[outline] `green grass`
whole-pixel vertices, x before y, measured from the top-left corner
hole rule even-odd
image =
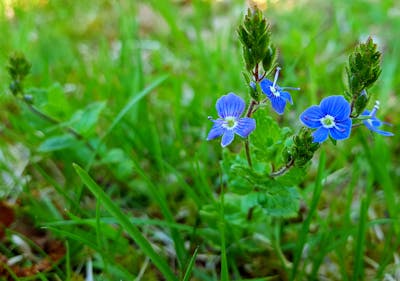
[[[0,4],[0,83],[0,201],[12,206],[16,217],[0,244],[0,254],[10,258],[20,254],[22,249],[11,240],[11,234],[19,234],[31,245],[37,245],[40,237],[51,243],[60,241],[63,254],[45,271],[29,277],[17,277],[10,267],[0,263],[0,275],[9,276],[11,280],[82,280],[91,261],[95,280],[160,280],[343,280],[380,280],[400,267],[393,258],[400,248],[399,166],[399,111],[396,94],[400,86],[399,65],[400,5],[392,1],[270,1],[264,14],[271,23],[273,43],[279,48],[282,85],[300,87],[301,91],[293,93],[294,104],[283,118],[273,115],[281,125],[297,128],[299,114],[312,103],[317,103],[327,95],[343,93],[344,68],[348,57],[357,42],[371,35],[375,37],[383,54],[381,77],[371,91],[381,102],[379,117],[394,125],[388,129],[396,134],[393,138],[373,137],[364,127],[357,128],[349,140],[337,144],[325,143],[315,156],[304,181],[299,187],[302,198],[302,207],[297,221],[287,219],[277,222],[254,211],[254,219],[246,222],[245,215],[235,212],[236,197],[232,195],[219,166],[222,152],[218,141],[206,142],[205,138],[211,126],[208,116],[216,117],[215,102],[221,95],[232,91],[245,98],[247,88],[241,73],[243,69],[240,44],[235,31],[245,12],[243,1],[72,1],[21,1],[12,1],[13,16],[5,2]],[[23,52],[32,64],[32,70],[25,82],[26,93],[33,95],[36,108],[61,122],[56,126],[37,116],[8,90],[9,78],[5,68],[9,55],[16,51]],[[72,138],[67,128],[72,128],[81,134],[82,140]],[[33,252],[42,259],[51,254],[49,249]],[[29,267],[32,260],[27,259],[19,264]],[[6,183],[5,174],[12,180]]]

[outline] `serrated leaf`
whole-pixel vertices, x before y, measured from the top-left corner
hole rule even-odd
[[[43,143],[39,146],[38,151],[43,152],[48,152],[60,150],[75,146],[78,142],[73,136],[69,135],[60,135],[62,136],[57,136],[46,139]]]
[[[303,181],[306,174],[306,168],[304,167],[291,167],[288,172],[277,178],[277,182],[284,186],[297,186]]]
[[[245,158],[238,155],[233,156],[228,153],[224,153],[222,164],[223,174],[226,175],[227,186],[229,191],[238,194],[247,194],[256,190],[264,190],[270,186],[274,183],[273,179],[269,177],[270,168],[268,163],[262,162],[255,162],[252,168],[250,168]]]
[[[253,115],[256,120],[257,128],[250,136],[250,141],[252,145],[253,152],[259,162],[272,162],[279,165],[282,161],[281,157],[282,151],[284,148],[284,142],[287,137],[291,132],[289,128],[280,128],[276,121],[269,116],[265,114],[265,111],[260,110]]]
[[[235,172],[232,168],[232,166],[244,166],[248,165],[246,160],[242,158],[238,155],[234,156],[226,152],[224,152],[222,163],[221,162],[224,175],[226,175],[228,189],[234,193],[245,194],[252,191],[253,187],[249,183],[242,175],[242,173]]]
[[[287,218],[296,216],[299,209],[300,203],[300,195],[295,187],[289,187],[281,186],[278,184],[273,187],[271,187],[268,191],[264,192],[251,193],[247,195],[250,202],[254,202],[254,200],[257,200],[258,204],[266,211],[268,215],[275,217],[280,217]]]

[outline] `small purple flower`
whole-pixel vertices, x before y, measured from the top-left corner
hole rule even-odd
[[[287,87],[280,87],[276,84],[279,75],[280,69],[281,68],[277,67],[275,75],[274,80],[273,82],[265,78],[260,82],[260,86],[263,92],[268,98],[271,102],[271,104],[273,108],[278,114],[282,115],[284,112],[287,101],[288,102],[293,105],[293,102],[290,93],[283,90],[300,90],[299,88]]]
[[[387,124],[390,125],[389,123],[383,122],[376,118],[376,113],[379,108],[379,101],[376,101],[375,105],[371,112],[369,110],[365,110],[361,115],[361,116],[365,116],[370,117],[370,118],[363,120],[364,125],[370,130],[384,136],[393,136],[394,134],[390,132],[380,130],[379,127],[383,125],[383,124]]]
[[[350,117],[350,105],[343,96],[330,96],[322,100],[319,106],[314,105],[305,110],[301,115],[300,119],[305,126],[317,130],[313,132],[313,141],[320,143],[326,140],[329,134],[334,140],[340,140],[347,139],[350,135],[352,124],[352,120]]]
[[[241,118],[240,117],[243,112],[245,108],[245,103],[243,99],[233,93],[228,94],[223,96],[217,100],[216,107],[218,114],[220,118],[214,120],[209,117],[214,123],[208,135],[207,140],[211,140],[221,136],[222,135],[221,143],[222,147],[225,147],[233,141],[235,133],[244,138],[245,138],[255,129],[256,125],[255,120],[247,117]]]

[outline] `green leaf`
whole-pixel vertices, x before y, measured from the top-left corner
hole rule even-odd
[[[353,103],[356,100],[363,90],[370,88],[376,81],[378,79],[381,72],[380,62],[381,54],[377,49],[377,45],[373,41],[370,36],[365,43],[360,43],[349,57],[348,67],[346,67],[347,78],[348,84],[347,86],[349,91],[352,96]],[[359,107],[358,112],[362,111]]]
[[[76,164],[72,165],[83,182],[94,195],[97,199],[101,201],[104,207],[111,215],[115,217],[118,222],[121,226],[136,243],[143,252],[151,259],[155,266],[159,269],[163,276],[167,280],[176,281],[177,279],[167,263],[160,255],[160,254],[154,251],[151,245],[145,237],[141,233],[139,230],[111,199],[103,190],[103,189],[96,184],[94,180],[90,177],[86,171]]]
[[[47,139],[39,146],[38,151],[41,152],[49,152],[54,151],[61,150],[72,147],[78,144],[80,142],[77,140],[71,135],[67,134],[69,135],[64,135],[52,137]]]
[[[224,176],[223,180],[226,180],[228,183],[228,187],[229,191],[236,193],[243,194],[247,193],[253,190],[253,187],[249,183],[242,175],[239,171],[235,171],[231,168],[237,166],[239,170],[240,170],[240,167],[245,167],[248,165],[246,160],[238,155],[233,155],[228,152],[224,151],[223,154],[223,159],[221,163],[222,168]]]
[[[83,110],[79,110],[71,117],[71,121],[72,127],[82,135],[88,136],[93,130],[98,120],[99,116],[101,112],[105,107],[106,103],[104,102],[97,102],[90,104]]]
[[[102,140],[106,138],[112,131],[121,121],[127,113],[131,110],[133,106],[147,95],[158,86],[166,80],[168,76],[165,75],[165,76],[158,77],[160,78],[153,80],[151,84],[141,91],[132,96],[131,97],[124,107],[120,111],[104,134],[102,138]]]
[[[296,274],[297,273],[304,247],[308,240],[307,237],[309,233],[310,224],[317,210],[318,203],[320,198],[323,187],[322,180],[323,182],[326,161],[325,163],[326,158],[324,151],[322,151],[320,157],[319,161],[319,165],[317,175],[315,181],[315,186],[313,192],[313,196],[311,201],[309,205],[309,209],[308,214],[301,227],[294,252],[293,264],[292,269],[291,276],[290,280],[295,280]]]
[[[267,75],[276,67],[277,56],[277,52],[275,47],[271,45],[271,46],[268,47],[265,53],[265,57],[264,57],[262,62],[264,71],[266,72],[266,76]]]
[[[252,145],[252,149],[255,156],[258,162],[271,162],[277,165],[282,164],[283,161],[282,156],[282,151],[284,148],[284,142],[286,138],[292,131],[287,128],[280,128],[276,121],[266,114],[264,110],[259,110],[253,115],[256,120],[257,128],[250,136],[250,140]]]
[[[193,266],[195,262],[197,255],[198,251],[198,247],[197,246],[190,260],[184,275],[183,280],[184,281],[189,281],[190,279],[191,274],[193,269]]]
[[[273,186],[266,191],[260,192],[254,192],[247,195],[247,200],[252,201],[257,201],[260,206],[267,212],[267,214],[273,217],[282,217],[287,218],[296,216],[299,209],[300,203],[300,196],[296,188],[283,186],[278,183],[274,186]]]
[[[303,165],[303,167],[294,167],[290,168],[288,172],[277,178],[277,181],[284,186],[297,186],[303,181],[306,174],[306,169]]]
[[[313,142],[312,132],[309,128],[302,127],[298,133],[292,138],[293,142],[285,142],[286,147],[284,151],[284,158],[287,160],[294,159],[294,165],[297,167],[303,167],[307,165],[307,164],[312,158],[315,152],[320,146],[320,144]]]
[[[223,174],[227,176],[225,178],[227,182],[228,190],[234,193],[241,194],[246,194],[255,190],[263,189],[267,186],[272,179],[268,177],[269,169],[266,163],[262,162],[254,163],[253,169],[249,167],[246,159],[238,155],[233,155],[225,151],[222,163]]]
[[[239,27],[237,31],[238,35],[243,47],[243,55],[245,62],[247,71],[251,72],[255,65],[261,62],[266,56],[270,47],[270,40],[271,34],[270,27],[260,10],[253,10],[253,11],[249,9],[247,14],[243,22]]]
[[[59,83],[53,83],[47,90],[47,100],[45,106],[44,105],[44,110],[53,116],[56,116],[61,119],[66,119],[66,116],[69,116],[71,108],[64,90],[61,84]]]

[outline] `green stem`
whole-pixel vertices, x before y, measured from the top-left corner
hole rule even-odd
[[[23,99],[24,103],[28,106],[29,110],[36,115],[47,122],[55,125],[59,125],[62,123],[61,122],[50,116],[44,113],[31,104],[25,97]],[[80,141],[84,141],[85,144],[88,149],[92,151],[95,151],[95,149],[90,143],[86,141],[84,137],[71,127],[64,127],[63,129],[74,137],[78,140]]]
[[[245,145],[246,157],[249,167],[252,167],[252,162],[251,158],[250,149],[249,141],[247,138],[245,141]],[[253,100],[255,99],[252,99],[246,113],[246,117],[251,117],[254,112],[254,108],[257,104],[257,101]]]
[[[245,141],[245,147],[246,157],[249,167],[252,167],[252,163],[250,151],[249,141],[247,138]]]
[[[286,258],[282,251],[280,244],[280,232],[281,222],[278,218],[278,221],[276,221],[274,229],[275,238],[273,240],[273,245],[274,249],[285,269],[288,269],[292,267],[292,263],[286,259]]]

